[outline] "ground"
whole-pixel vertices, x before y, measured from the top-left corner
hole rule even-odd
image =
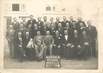
[[[97,58],[90,58],[87,60],[66,60],[62,59],[61,62],[61,69],[97,69],[98,67],[98,63]],[[44,65],[44,61],[39,62],[37,61],[29,61],[27,60],[23,62],[20,62],[16,59],[12,59],[8,57],[5,57],[4,62],[4,68],[8,69],[10,68],[14,68],[18,69],[16,68],[21,69],[44,69],[45,68]]]

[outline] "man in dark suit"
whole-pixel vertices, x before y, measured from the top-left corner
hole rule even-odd
[[[24,25],[25,28],[27,24],[26,17],[22,17],[22,22]]]
[[[40,31],[37,24],[34,24],[34,27],[32,32],[33,34],[33,38],[37,35],[37,31]]]
[[[58,28],[58,24],[61,23],[60,18],[58,17],[56,17],[56,19],[55,23],[56,29]]]
[[[47,21],[47,16],[44,16],[43,19],[43,32],[42,30],[43,35],[46,35],[46,31],[50,29],[47,27],[49,27],[49,23]]]
[[[45,54],[48,55],[52,55],[53,54],[52,51],[54,43],[54,40],[52,35],[50,35],[50,31],[46,31],[46,35],[44,39],[44,41],[46,52]]]
[[[72,48],[73,52],[73,58],[78,58],[78,53],[81,48],[82,48],[81,45],[81,34],[80,36],[81,33],[76,29],[74,29],[73,32],[72,42],[74,46],[73,50]]]
[[[28,45],[33,38],[31,37],[31,33],[29,28],[26,28],[24,31],[24,45],[25,49],[23,50],[25,50],[25,54],[26,56],[29,60],[33,60],[35,56],[35,49],[34,51],[33,47],[28,47]]]
[[[54,37],[55,36],[56,28],[52,26],[50,29],[50,34]]]
[[[62,56],[62,48],[63,50],[62,45],[63,37],[59,35],[61,34],[59,33],[58,29],[55,33],[54,39],[54,43],[53,54],[58,56]]]
[[[14,39],[15,35],[15,31],[13,27],[13,25],[9,25],[8,30],[6,35],[9,46],[9,50],[10,56],[11,58],[15,58],[15,53],[14,55],[15,51],[14,52],[15,49],[14,45],[15,37]]]
[[[42,22],[41,17],[38,17],[37,25],[39,30],[40,30],[40,31],[43,36],[43,20]]]
[[[78,30],[79,29],[81,28],[81,24],[82,22],[82,26],[86,27],[86,25],[82,18],[80,17],[78,17],[76,26]]]
[[[66,23],[70,23],[69,22],[65,16],[63,16],[63,18],[62,25],[64,29],[66,27]]]
[[[23,31],[19,30],[15,33],[17,34],[16,37],[15,42],[16,40],[16,48],[15,46],[16,50],[15,49],[16,52],[15,53],[18,60],[21,62],[24,60],[25,53],[24,46],[24,35]]]
[[[66,30],[71,29],[70,27],[70,23],[66,23],[64,30],[65,30],[68,29]]]
[[[74,16],[70,16],[69,19],[70,28],[74,27],[73,26],[73,22],[76,22],[73,17]]]
[[[90,39],[91,51],[92,49],[91,54],[92,52],[91,56],[96,56],[96,52],[97,48],[96,46],[97,38],[97,30],[95,26],[91,25],[91,21],[89,21],[87,22],[88,26],[88,34]]]
[[[55,27],[55,25],[54,18],[52,16],[50,19],[50,25],[51,27]]]
[[[90,42],[87,29],[85,28],[81,30],[82,37],[81,38],[81,44],[82,48],[79,50],[78,54],[80,59],[87,59],[87,58],[90,54],[89,55],[90,47]]]
[[[27,22],[27,27],[31,27],[31,33],[33,34],[34,30],[33,31],[34,27],[34,24],[36,24],[36,20],[34,19],[33,15],[30,15],[30,18]],[[33,39],[33,35],[32,36]]]
[[[50,20],[50,34],[54,37],[56,29],[56,28],[53,17],[51,17]]]
[[[47,16],[44,16],[43,19],[43,26],[47,26],[48,22],[47,21]]]
[[[12,24],[14,28],[15,31],[17,31],[19,27],[19,21],[18,23],[16,16],[14,19],[13,17],[13,21]]]
[[[57,30],[59,31],[61,37],[62,35],[63,37],[64,28],[63,28],[61,23],[59,23],[58,26]]]
[[[63,41],[63,49],[62,49],[63,51],[63,55],[65,59],[67,59],[71,58],[72,52],[72,47],[71,49],[72,44],[71,37],[69,33],[68,34],[68,30],[64,30]]]
[[[30,20],[27,21],[27,26],[30,25],[34,26],[33,25],[34,23],[35,25],[36,21],[33,16],[34,15],[30,15]]]

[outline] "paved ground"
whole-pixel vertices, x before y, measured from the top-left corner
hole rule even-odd
[[[62,66],[61,69],[97,69],[98,67],[98,62],[96,58],[90,58],[87,60],[63,60],[62,58],[61,63]],[[43,69],[44,67],[44,61],[40,62],[34,61],[28,61],[20,62],[15,59],[10,59],[9,57],[5,57],[4,62],[4,66],[6,69],[11,68],[16,68],[20,69],[18,68],[23,69]]]

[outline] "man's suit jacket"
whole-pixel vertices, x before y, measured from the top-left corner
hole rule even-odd
[[[28,20],[27,23],[27,28],[29,24],[30,25],[31,23],[33,29],[33,26],[36,22],[36,20],[34,19],[30,20]]]
[[[38,45],[36,46],[41,47],[43,45],[44,41],[43,36],[42,35],[38,35],[36,36],[35,36],[33,41],[34,45]]]
[[[69,34],[65,35],[64,33],[63,38],[63,45],[65,48],[68,43],[72,43],[71,40],[71,36],[67,35]]]
[[[54,38],[54,43],[57,48],[58,45],[62,46],[63,38],[62,36],[58,35],[59,36],[55,35]]]
[[[65,26],[66,28],[66,23],[69,23],[69,21],[65,20],[67,21],[63,21],[61,22],[64,29]]]
[[[90,30],[88,26],[87,30],[88,28],[88,33],[90,40],[96,40],[97,38],[97,30],[95,26],[90,26]]]
[[[53,45],[54,41],[53,37],[51,36],[53,35],[46,35],[44,38],[44,42],[47,47],[50,47],[50,45]]]

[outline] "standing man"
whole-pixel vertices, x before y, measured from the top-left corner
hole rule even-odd
[[[80,32],[76,29],[74,29],[73,32],[72,42],[74,46],[73,50],[72,48],[73,52],[73,58],[78,58],[78,56],[79,52],[82,47],[81,46],[81,39]]]
[[[69,22],[65,16],[63,16],[63,18],[62,25],[64,29],[66,27],[66,23]]]
[[[79,54],[79,58],[82,59],[87,59],[87,58],[90,54],[89,50],[90,52],[90,42],[87,29],[85,28],[86,29],[82,29],[82,33],[80,34],[82,34],[81,43],[82,48],[80,49]]]
[[[69,19],[70,27],[71,29],[73,25],[73,22],[76,22],[73,17],[74,16],[70,16],[69,18],[70,20]]]
[[[15,39],[16,43],[16,53],[15,51],[17,59],[21,62],[24,60],[25,53],[24,46],[24,35],[22,31],[20,30],[17,31],[16,41]]]
[[[13,21],[12,24],[14,28],[15,31],[17,31],[19,27],[19,21],[18,23],[16,16],[14,19],[13,17]]]
[[[64,30],[61,23],[59,23],[58,26],[57,30],[59,31],[60,35],[60,36],[64,36],[63,35]]]
[[[80,17],[78,17],[77,20],[77,24],[76,25],[77,29],[80,29],[81,28],[80,24],[81,26],[81,22],[83,26],[86,27],[86,25],[82,18]]]
[[[58,24],[61,23],[60,18],[58,17],[56,17],[56,19],[55,23],[56,29],[58,28]]]
[[[34,27],[34,24],[36,24],[36,20],[35,20],[33,15],[30,15],[30,18],[27,22],[27,27],[31,27],[32,38],[33,38],[34,30],[33,31]]]
[[[46,35],[46,31],[48,30],[47,24],[49,27],[49,23],[47,21],[47,16],[44,16],[43,19],[43,33],[42,31],[43,35]]]
[[[54,37],[56,29],[55,28],[55,24],[52,16],[50,19],[50,34]]]
[[[33,24],[35,25],[32,27],[34,27],[32,32],[33,38],[37,35],[37,31],[40,31],[37,24]]]
[[[42,22],[41,17],[38,17],[37,25],[39,30],[40,30],[40,31],[43,36],[43,20]]]
[[[36,22],[36,20],[35,20],[33,15],[30,15],[30,18],[27,22],[27,26],[31,24],[33,27],[33,24],[37,23]]]
[[[15,51],[14,53],[15,46],[14,48],[14,43],[15,39],[14,41],[15,33],[15,31],[13,27],[13,25],[9,25],[8,31],[7,32],[7,36],[6,36],[8,41],[9,47],[10,57],[13,58],[15,57],[15,53],[14,55]]]
[[[97,40],[97,30],[95,26],[91,25],[91,22],[89,21],[87,22],[88,26],[88,34],[90,39],[91,51],[92,49],[91,54],[91,56],[96,56],[96,52],[97,46],[96,47],[97,42],[96,44]]]

